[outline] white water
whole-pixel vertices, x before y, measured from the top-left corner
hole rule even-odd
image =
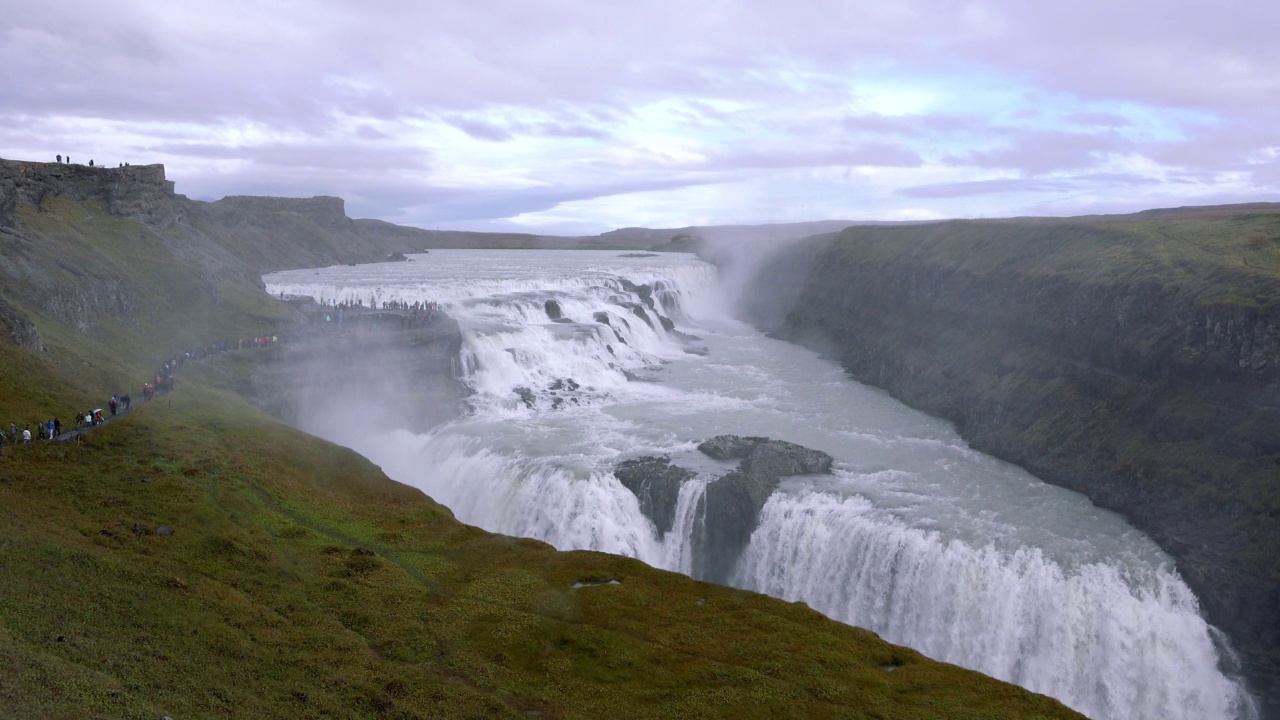
[[[424,490],[468,522],[495,532],[540,538],[562,549],[591,549],[634,556],[653,565],[689,573],[697,505],[707,482],[729,468],[696,452],[697,441],[719,434],[763,435],[826,451],[837,460],[833,476],[787,479],[768,502],[734,576],[735,585],[806,603],[833,618],[874,630],[886,639],[1052,696],[1093,718],[1203,720],[1252,717],[1251,703],[1239,684],[1223,674],[1214,635],[1168,557],[1142,534],[1089,501],[968,448],[947,424],[906,408],[878,391],[847,380],[837,366],[803,349],[770,339],[728,316],[712,267],[683,254],[630,259],[607,251],[436,251],[407,262],[276,273],[266,278],[268,290],[332,300],[442,301],[464,329],[465,382],[475,390],[468,414],[428,434],[352,427],[344,418],[308,418],[303,428],[359,450],[396,479]],[[650,453],[702,472],[682,490],[673,530],[660,538],[632,495],[610,473],[617,460]],[[660,287],[655,296],[681,331],[699,336],[692,343],[645,323],[618,302],[639,302],[618,279]],[[571,323],[551,323],[543,306],[553,298]],[[520,402],[516,387],[534,391],[533,409]],[[568,378],[581,387],[551,389]],[[601,311],[610,317],[608,327],[593,319]]]

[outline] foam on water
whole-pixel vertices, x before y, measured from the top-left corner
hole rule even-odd
[[[1095,718],[1200,720],[1250,717],[1253,711],[1240,685],[1221,671],[1228,650],[1199,614],[1197,603],[1163,551],[1117,516],[1097,509],[1084,497],[1043,483],[1020,470],[971,450],[946,423],[916,413],[878,392],[847,380],[837,366],[802,349],[764,337],[727,316],[712,267],[682,254],[629,259],[606,251],[439,251],[410,262],[285,272],[266,277],[268,290],[332,301],[441,301],[463,329],[463,380],[473,391],[468,414],[425,435],[345,427],[343,418],[307,418],[303,428],[356,449],[377,462],[395,479],[421,488],[466,521],[495,532],[540,538],[562,549],[590,549],[632,556],[659,567],[690,573],[699,502],[708,483],[729,467],[698,454],[695,443],[716,434],[766,435],[830,452],[837,462],[833,476],[790,479],[770,498],[737,567],[733,584],[811,605],[832,618],[870,628],[891,640],[1045,693]],[[700,474],[681,488],[672,530],[660,537],[632,494],[611,473],[616,461],[642,455],[665,455]],[[698,340],[666,331],[647,306],[648,324],[632,309],[644,303],[622,280],[653,286],[656,309]],[[552,322],[545,310],[553,299],[568,322]]]

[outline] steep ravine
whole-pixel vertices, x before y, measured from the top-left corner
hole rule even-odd
[[[952,421],[974,447],[1025,467],[1047,481],[1085,493],[1098,505],[1122,513],[1176,558],[1179,570],[1197,593],[1211,622],[1224,630],[1244,657],[1246,673],[1272,718],[1280,705],[1280,351],[1280,205],[1141,213],[1123,218],[957,222],[911,227],[851,228],[838,235],[815,237],[777,252],[748,283],[745,312],[761,328],[829,354],[857,380],[883,388],[915,407]]]

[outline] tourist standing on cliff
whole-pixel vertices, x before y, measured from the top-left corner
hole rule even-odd
[[[56,155],[57,163],[61,164],[63,159],[61,154]]]

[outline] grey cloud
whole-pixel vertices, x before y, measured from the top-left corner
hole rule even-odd
[[[1011,193],[1060,193],[1073,192],[1089,188],[1152,186],[1161,185],[1161,180],[1131,174],[1115,173],[1094,173],[1060,178],[1004,178],[976,181],[966,181],[929,184],[901,189],[896,193],[905,197],[924,199],[937,199]]]
[[[1113,113],[1091,112],[1069,114],[1065,119],[1074,124],[1110,128],[1126,127],[1133,124],[1127,118]]]
[[[1223,125],[1197,128],[1184,140],[1154,144],[1147,151],[1150,157],[1162,163],[1187,168],[1214,170],[1234,170],[1245,169],[1248,162],[1258,157],[1264,147],[1280,147],[1280,128],[1272,122],[1238,122]]]
[[[1010,140],[1002,146],[991,150],[947,155],[946,164],[994,168],[1016,169],[1030,175],[1039,175],[1055,171],[1080,169],[1095,166],[1106,153],[1129,151],[1134,145],[1117,134],[1104,134],[1031,131],[1024,132],[1010,131]]]
[[[443,120],[474,138],[494,142],[506,142],[518,136],[530,136],[560,138],[577,138],[606,139],[610,135],[600,128],[578,121],[561,122],[556,120],[540,121],[507,120],[503,119],[493,121],[455,114],[446,116]]]
[[[447,122],[472,137],[478,139],[499,142],[510,140],[512,136],[510,132],[491,123],[463,117],[450,117]]]
[[[1020,178],[975,181],[967,181],[929,184],[901,189],[896,193],[905,197],[924,199],[933,199],[1009,193],[1014,192],[1042,192],[1051,191],[1055,192],[1070,189],[1070,184],[1060,180],[1044,180]]]
[[[432,166],[430,153],[420,150],[405,150],[398,148],[383,148],[343,143],[276,143],[244,146],[222,145],[203,143],[166,143],[151,147],[151,151],[170,155],[201,158],[246,160],[263,166],[360,170],[426,170]]]
[[[960,131],[972,129],[982,126],[985,122],[972,116],[944,113],[925,115],[887,116],[876,113],[845,116],[840,123],[843,130],[857,132],[865,132],[906,136],[920,136],[941,132]]]
[[[1254,183],[1260,186],[1272,188],[1273,190],[1280,191],[1280,159],[1275,159],[1268,162],[1259,164],[1254,167],[1251,173]]]
[[[890,167],[919,167],[923,162],[918,153],[905,145],[878,143],[849,148],[765,150],[728,153],[710,160],[706,166],[715,169],[778,169],[808,167],[869,166]]]
[[[392,136],[368,124],[361,124],[356,129],[356,135],[361,138],[367,140],[387,140],[392,139]]]
[[[448,188],[425,188],[419,197],[420,203],[415,206],[411,213],[419,222],[426,223],[507,218],[526,213],[533,213],[551,209],[563,203],[647,191],[666,190],[703,184],[708,180],[686,179],[661,179],[575,187],[564,187],[467,191]]]

